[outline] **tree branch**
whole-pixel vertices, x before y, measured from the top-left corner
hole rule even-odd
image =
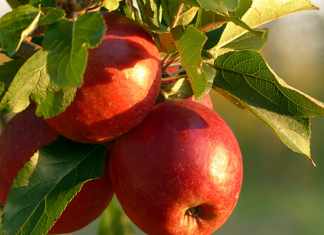
[[[36,44],[25,39],[23,41],[18,49],[15,54],[25,59],[29,59],[32,56],[37,52],[42,49],[42,47]],[[1,48],[1,43],[0,46]]]

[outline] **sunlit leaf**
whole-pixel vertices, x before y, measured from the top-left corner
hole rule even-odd
[[[55,221],[61,214],[71,199],[78,193],[85,182],[93,179],[100,178],[103,172],[105,147],[102,145],[93,145],[74,142],[63,137],[59,137],[59,139],[53,142],[48,146],[42,147],[24,166],[18,173],[11,188],[3,211],[2,220],[4,235],[11,235],[15,234],[26,235],[38,235],[47,233]]]
[[[37,110],[38,115],[42,115],[46,118],[52,117],[65,110],[68,105],[73,101],[76,92],[76,88],[65,89],[63,90],[51,83],[49,75],[47,72],[47,60],[48,52],[44,51],[39,51],[28,60],[24,64],[19,70],[2,100],[0,104],[0,112],[19,112],[27,108],[30,103],[30,96],[34,99],[38,105]]]
[[[94,48],[99,44],[104,35],[106,28],[105,22],[99,13],[87,13],[82,15],[74,22],[66,19],[62,19],[50,26],[47,30],[43,40],[43,49],[49,52],[47,60],[48,64],[47,68],[51,79],[53,81],[61,88],[68,88],[78,86],[82,83],[88,54],[88,48]]]
[[[242,17],[242,21],[244,22],[252,28],[254,28],[273,20],[292,13],[307,10],[319,9],[310,3],[312,2],[305,0],[284,1],[280,0],[253,0],[252,6],[247,11]],[[224,32],[221,38],[216,47],[220,48],[237,38],[246,32],[247,30],[232,23],[228,23]]]
[[[7,52],[10,57],[14,54],[19,47],[21,43],[30,33],[34,31],[41,16],[41,12],[36,8],[29,5],[24,5],[26,6],[21,6],[8,13],[1,18],[0,19],[0,37],[1,47]]]
[[[185,70],[190,80],[195,97],[195,99],[199,101],[202,98],[210,91],[215,73],[215,70],[211,67],[207,66],[202,60],[201,55],[203,45],[206,41],[206,36],[202,33],[197,30],[190,28],[186,28],[184,31],[181,27],[177,27],[171,31],[174,37],[177,49],[181,56],[181,60],[182,66]]]
[[[289,86],[270,69],[259,52],[247,50],[248,51],[231,51],[222,55],[217,57],[214,64],[217,69],[216,75],[214,81],[214,85],[232,94],[250,105],[252,105],[273,112],[286,115],[297,116],[306,118],[320,116],[324,115],[324,104],[305,94]]]

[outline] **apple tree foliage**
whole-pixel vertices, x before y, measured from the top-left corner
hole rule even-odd
[[[161,86],[161,94],[168,94],[158,98],[159,102],[171,99],[186,98],[194,95],[198,101],[213,89],[222,95],[239,108],[248,110],[268,126],[282,142],[294,151],[302,154],[314,165],[310,152],[310,118],[324,115],[324,104],[285,83],[283,79],[277,76],[259,52],[268,41],[269,29],[259,26],[283,16],[299,11],[319,9],[307,0],[282,1],[278,0],[141,0],[135,1],[99,0],[7,0],[13,10],[0,18],[0,51],[13,59],[0,66],[0,116],[12,112],[16,113],[25,110],[32,101],[38,104],[36,114],[47,119],[64,111],[74,99],[77,87],[81,86],[87,60],[88,50],[99,45],[106,29],[105,23],[98,11],[113,11],[126,16],[142,24],[152,36],[160,52],[164,74],[162,81],[177,80],[169,84]],[[84,182],[101,177],[103,166],[104,147],[100,145],[91,145],[76,143],[65,138],[60,138],[47,146],[41,148],[20,171],[13,184],[1,217],[4,235],[46,234],[56,219],[81,188]],[[109,210],[114,211],[113,216],[107,212],[101,225],[101,235],[108,231],[118,233],[118,228],[113,229],[122,216],[118,211],[117,205],[112,203]],[[165,70],[169,67],[180,67],[177,71],[169,73]],[[89,166],[98,170],[89,172]],[[186,82],[185,77],[190,78],[190,83]],[[59,197],[58,203],[52,203]]]

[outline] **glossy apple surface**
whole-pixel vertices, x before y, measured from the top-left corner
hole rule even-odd
[[[78,142],[89,143],[101,143],[109,141],[123,134],[138,125],[147,115],[156,101],[159,91],[161,80],[161,69],[159,52],[151,37],[141,25],[134,21],[124,16],[113,13],[102,12],[102,15],[105,20],[107,27],[105,35],[101,43],[97,48],[89,50],[88,62],[86,67],[83,86],[77,90],[76,97],[70,106],[62,113],[52,118],[46,120],[52,127],[65,137]]]
[[[150,113],[140,125],[114,141],[110,162],[110,173],[117,197],[126,213],[135,224],[148,235],[208,235],[220,227],[228,218],[232,212],[238,199],[242,182],[243,173],[241,153],[235,137],[231,130],[222,118],[212,110],[197,102],[186,100],[174,100],[160,103],[154,106]]]
[[[33,155],[39,149],[44,145],[47,145],[58,138],[59,134],[42,119],[35,115],[35,105],[30,105],[27,109],[22,112],[17,114],[4,128],[0,136],[0,203],[5,206],[5,201],[10,189],[12,183],[18,172]],[[100,216],[111,200],[114,192],[109,175],[108,165],[110,153],[110,149],[108,145],[106,152],[105,170],[101,178],[86,182],[83,186],[81,190],[72,200],[67,206],[65,210],[48,233],[53,234],[70,233],[78,230],[84,227]]]

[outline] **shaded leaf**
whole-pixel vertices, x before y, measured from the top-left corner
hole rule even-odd
[[[34,7],[29,5],[24,5],[26,6],[21,6],[8,13],[1,18],[0,19],[0,37],[1,47],[7,52],[10,57],[13,56],[16,51],[19,47],[21,43],[30,33],[34,31],[37,26],[38,21],[41,15],[41,13],[38,9]]]
[[[190,82],[186,79],[184,77],[173,82],[167,84],[161,85],[159,97],[158,96],[157,103],[158,103],[170,100],[179,99],[186,99],[192,97],[194,94],[192,90]]]
[[[65,16],[65,12],[63,10],[59,9],[52,8],[47,12],[45,16],[41,17],[40,21],[38,22],[38,26],[47,25],[49,25],[57,21]]]
[[[155,35],[154,39],[157,46],[160,52],[164,52],[169,54],[173,54],[174,53],[177,51],[173,37],[171,33],[169,32],[164,32],[166,33],[161,33],[155,34]]]
[[[127,216],[123,211],[117,200],[116,196],[115,195],[107,208],[103,214],[100,221],[98,234],[101,235],[135,235],[133,224]]]
[[[103,172],[105,147],[102,145],[94,145],[77,143],[60,136],[59,139],[53,142],[48,146],[42,147],[24,166],[18,173],[11,188],[3,212],[2,219],[4,235],[19,234],[24,235],[37,234],[46,234],[56,220],[61,214],[70,200],[78,193],[85,182],[93,179],[100,178]]]
[[[41,7],[56,7],[56,1],[54,0],[30,0],[29,4],[35,7],[39,7],[37,6],[41,5]]]
[[[265,28],[266,34],[265,34],[263,39],[261,39],[252,33],[251,32],[247,32],[241,36],[231,42],[223,47],[224,48],[229,48],[235,50],[254,50],[259,51],[265,46],[268,41],[269,33],[269,29],[267,28]]]
[[[11,83],[18,71],[25,62],[25,59],[19,58],[14,60],[13,60],[3,63],[3,65],[0,65],[0,86],[2,87],[2,91],[0,87],[0,101],[3,97],[3,96],[8,89]]]
[[[226,98],[232,103],[238,107],[249,110],[253,114],[258,118],[271,129],[278,138],[288,147],[294,151],[303,154],[315,167],[315,164],[311,158],[310,151],[310,140],[311,136],[310,125],[310,119],[308,118],[299,117],[282,115],[274,112],[271,112],[265,109],[250,105],[222,89],[214,87],[215,90]]]
[[[179,25],[187,25],[193,20],[197,13],[199,8],[197,7],[190,6],[186,5],[182,5],[178,2],[177,2],[170,0],[165,0],[167,1],[162,1],[162,5],[163,9],[162,14],[163,12],[163,17],[165,21],[170,28],[175,27]],[[176,23],[174,20],[177,19]],[[178,13],[179,10],[179,15]]]
[[[182,66],[185,70],[190,80],[194,94],[195,94],[195,99],[198,101],[206,95],[210,91],[215,73],[214,69],[208,66],[202,61],[201,54],[203,45],[207,39],[205,35],[197,30],[190,28],[183,30],[181,26],[179,26],[171,30],[174,37],[177,49],[181,56],[181,62]]]
[[[251,6],[253,1],[251,0],[240,0],[238,7],[231,13],[231,16],[238,17],[238,18],[242,18],[242,17],[247,11]]]
[[[306,0],[283,1],[281,0],[254,0],[251,7],[247,11],[242,17],[242,21],[243,21],[252,28],[254,28],[273,20],[292,13],[306,10],[319,9],[312,5],[310,1]],[[237,38],[246,32],[248,30],[238,26],[231,22],[232,23],[228,23],[220,40],[216,47],[220,48]]]
[[[261,55],[255,51],[231,51],[216,58],[215,63],[217,70],[214,81],[214,85],[230,93],[249,104],[269,111],[287,115],[303,117],[314,117],[324,115],[324,104],[305,94],[289,86],[270,69]]]
[[[6,0],[8,4],[9,4],[12,9],[18,8],[19,6],[23,5],[28,4],[29,0]]]
[[[55,23],[49,26],[43,40],[43,49],[49,52],[47,60],[48,64],[47,69],[51,79],[53,81],[61,88],[68,88],[78,86],[82,84],[88,53],[87,49],[97,47],[104,35],[106,28],[105,22],[99,13],[85,13],[78,18],[75,22],[66,19],[62,19]]]
[[[228,18],[224,16],[211,11],[207,11],[200,9],[198,13],[198,17],[197,18],[195,28],[204,33],[206,33],[214,30],[219,28],[225,23],[230,22],[230,20]],[[217,44],[216,42],[215,45]]]

